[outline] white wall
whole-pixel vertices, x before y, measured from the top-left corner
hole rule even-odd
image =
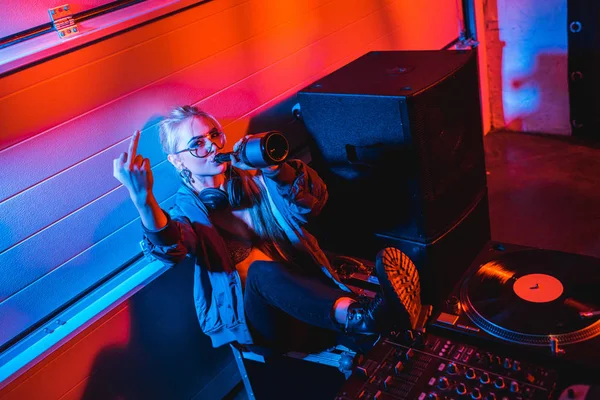
[[[492,129],[506,129],[516,131],[571,135],[569,108],[567,60],[567,0],[483,0],[489,86],[489,96]]]

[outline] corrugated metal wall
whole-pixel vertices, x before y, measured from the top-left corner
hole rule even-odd
[[[139,152],[151,160],[156,183],[156,197],[167,208],[178,183],[175,172],[158,148],[156,120],[176,105],[195,104],[221,119],[229,136],[229,147],[247,131],[251,118],[294,96],[297,90],[371,50],[412,49],[440,49],[458,35],[456,0],[409,2],[401,0],[220,0],[208,2],[0,78],[0,216],[0,346],[139,253],[140,224],[126,191],[112,176],[112,160],[126,150],[128,139],[135,129],[143,129]]]

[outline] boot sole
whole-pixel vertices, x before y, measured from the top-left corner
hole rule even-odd
[[[411,329],[415,329],[418,322],[419,316],[421,310],[420,289],[420,281],[417,269],[412,261],[408,256],[398,249],[391,247],[382,249],[377,255],[375,266],[379,283],[385,297],[386,301],[390,303],[395,312],[400,318],[399,323],[407,328],[406,324],[409,323]]]

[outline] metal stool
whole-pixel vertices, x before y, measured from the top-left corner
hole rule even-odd
[[[338,345],[319,353],[287,352],[285,356],[304,361],[329,366],[335,368],[344,375],[347,380],[351,373],[357,357],[356,352],[342,345]],[[243,360],[251,360],[257,362],[264,363],[265,359],[263,356],[249,351],[242,351],[231,344],[232,349],[247,395],[250,400],[257,400],[245,365]]]

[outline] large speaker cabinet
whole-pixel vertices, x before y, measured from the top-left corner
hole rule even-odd
[[[428,254],[439,242],[460,252],[459,242],[449,246],[447,240],[440,240],[451,232],[461,231],[459,224],[471,220],[468,231],[484,244],[489,238],[489,222],[477,59],[477,49],[469,50],[375,51],[366,54],[299,91],[298,96],[302,119],[309,133],[314,166],[328,184],[330,198],[319,220],[318,237],[326,248],[370,258],[383,243],[398,243],[398,247],[425,248]],[[468,216],[478,209],[476,222]],[[459,234],[461,241],[470,239]],[[472,253],[473,259],[479,249]]]

